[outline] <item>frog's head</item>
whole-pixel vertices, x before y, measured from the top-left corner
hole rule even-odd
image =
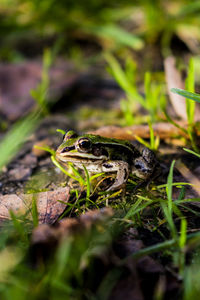
[[[102,146],[101,143],[98,143],[98,136],[89,134],[79,135],[75,132],[71,130],[67,132],[64,136],[62,144],[59,146],[56,152],[56,158],[62,162],[83,162],[99,160],[104,160],[108,159],[108,154]]]

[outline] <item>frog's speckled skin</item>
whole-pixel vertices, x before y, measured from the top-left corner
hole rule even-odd
[[[140,178],[148,179],[155,169],[156,161],[154,153],[147,148],[136,142],[132,143],[124,140],[113,139],[91,134],[78,135],[73,131],[68,131],[64,137],[63,143],[58,148],[56,152],[56,157],[61,163],[66,164],[71,161],[77,168],[83,168],[83,164],[90,173],[111,172],[117,172],[116,178],[112,186],[107,190],[115,190],[121,188],[127,180],[130,173],[132,173]]]

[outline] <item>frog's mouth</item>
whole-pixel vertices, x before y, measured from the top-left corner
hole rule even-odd
[[[98,161],[107,160],[107,157],[103,155],[99,156],[95,156],[95,155],[89,153],[73,152],[62,153],[60,152],[56,152],[56,157],[60,160],[64,162],[75,161]]]

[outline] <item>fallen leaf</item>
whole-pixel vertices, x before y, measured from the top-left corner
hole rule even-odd
[[[10,211],[13,211],[17,215],[22,215],[28,212],[28,217],[31,218],[31,213],[32,203],[34,199],[36,200],[38,213],[39,223],[54,223],[63,212],[69,199],[69,187],[65,187],[63,188],[59,188],[53,191],[49,191],[32,194],[18,194],[20,195],[13,194],[0,196],[0,222],[10,219]],[[61,201],[65,203],[61,203]]]
[[[146,125],[136,125],[124,127],[114,126],[105,126],[93,131],[88,132],[94,134],[95,134],[107,137],[111,137],[120,139],[135,140],[136,135],[141,137],[142,138],[147,139],[145,138],[150,138],[150,130],[148,124],[144,124]],[[186,137],[187,139],[188,135],[172,124],[165,122],[158,122],[158,123],[152,125],[154,131],[154,135],[160,137],[160,139],[173,138],[181,135]],[[187,128],[187,123],[183,121],[182,122],[178,121],[177,120],[177,124],[185,129]],[[196,135],[200,135],[200,130],[198,130]]]

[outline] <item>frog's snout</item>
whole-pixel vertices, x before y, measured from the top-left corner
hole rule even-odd
[[[66,147],[62,148],[64,147],[59,147],[56,152],[56,155],[61,155],[67,152],[71,151],[75,149],[75,146],[68,146],[70,147]]]
[[[61,149],[60,153],[63,153],[71,151],[75,149],[75,146],[71,146],[69,147],[65,147],[62,149]]]

